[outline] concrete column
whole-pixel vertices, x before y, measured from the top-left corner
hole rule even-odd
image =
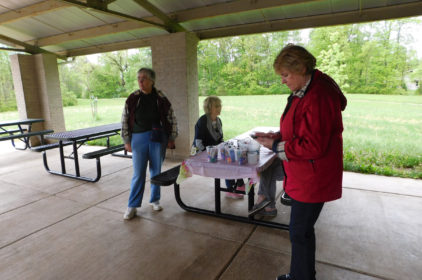
[[[18,108],[19,118],[43,118],[46,122],[39,124],[34,124],[33,130],[52,129],[57,132],[65,130],[65,126],[62,102],[57,61],[56,56],[49,54],[26,55],[18,54],[10,55],[12,73],[17,104]],[[36,139],[32,137],[31,142],[36,145]]]
[[[190,154],[190,150],[194,135],[194,126],[199,116],[198,101],[198,81],[197,58],[197,47],[198,39],[193,33],[188,33],[180,32],[153,38],[151,40],[152,62],[153,68],[156,73],[156,87],[161,90],[166,94],[173,106],[178,121],[179,135],[176,141],[176,145],[175,156],[179,158],[185,158]]]

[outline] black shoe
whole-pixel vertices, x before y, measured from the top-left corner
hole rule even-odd
[[[283,274],[285,275],[281,275],[276,278],[276,280],[287,280],[292,279],[290,276],[290,274]]]
[[[281,204],[288,206],[291,206],[292,199],[290,197],[284,190],[283,193],[281,196],[280,200]]]
[[[259,203],[254,205],[252,209],[248,214],[249,217],[253,216],[269,205],[272,202],[269,200],[264,199],[264,200]]]

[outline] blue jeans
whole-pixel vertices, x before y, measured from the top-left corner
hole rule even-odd
[[[161,172],[162,158],[162,154],[161,143],[150,141],[151,130],[146,132],[138,133],[133,133],[131,142],[133,167],[134,172],[132,177],[130,194],[128,203],[128,207],[140,207],[141,205],[144,191],[146,176],[146,168],[149,161],[149,166],[150,176],[153,177]],[[151,191],[150,202],[154,202],[160,200],[160,186],[151,183]]]

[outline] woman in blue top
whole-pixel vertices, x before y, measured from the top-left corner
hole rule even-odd
[[[223,136],[222,124],[221,120],[218,116],[220,115],[222,107],[221,101],[218,97],[214,96],[208,96],[204,101],[203,107],[205,114],[200,117],[197,122],[195,126],[195,136],[194,140],[193,145],[197,150],[201,151],[205,150],[207,146],[212,146],[217,145],[224,141]],[[238,199],[243,198],[243,194],[239,194],[234,192],[235,190],[240,191],[245,191],[245,185],[243,179],[239,179],[235,180],[226,180],[226,184],[227,188],[230,192],[226,192],[226,196],[231,198]]]

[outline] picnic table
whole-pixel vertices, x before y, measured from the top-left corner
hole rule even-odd
[[[6,141],[10,140],[14,148],[20,150],[26,150],[27,148],[32,149],[30,142],[30,137],[35,136],[40,137],[40,143],[44,145],[44,135],[48,134],[53,132],[53,130],[32,131],[32,124],[37,123],[44,122],[44,119],[39,118],[27,119],[0,122],[0,141]],[[24,147],[19,147],[15,145],[15,140],[19,140],[24,143]]]
[[[247,223],[254,224],[281,229],[288,230],[288,225],[271,221],[256,219],[252,216],[246,217],[221,212],[221,193],[230,191],[226,188],[221,187],[220,183],[220,179],[226,179],[249,178],[250,185],[247,188],[246,192],[236,191],[236,193],[243,193],[248,195],[248,210],[251,210],[254,204],[254,189],[256,184],[259,180],[259,173],[267,168],[273,161],[276,157],[276,154],[267,148],[261,146],[259,160],[257,164],[238,165],[237,163],[227,163],[220,160],[216,163],[212,163],[208,162],[208,157],[206,151],[200,153],[185,160],[182,164],[168,170],[150,179],[152,183],[165,186],[173,184],[176,201],[180,207],[186,211],[228,219]],[[185,172],[206,177],[214,178],[214,191],[215,195],[214,202],[214,210],[210,210],[186,205],[183,201],[180,194],[180,184],[184,181],[176,178],[183,175]],[[236,137],[235,139],[243,139],[255,131],[278,131],[277,127],[257,127]]]
[[[124,145],[110,146],[109,138],[114,135],[118,135],[121,128],[121,123],[114,123],[105,125],[62,132],[46,135],[46,139],[51,139],[58,140],[58,142],[37,147],[34,148],[33,151],[43,152],[43,161],[45,169],[52,174],[76,179],[91,182],[97,182],[101,177],[101,165],[100,158],[106,155],[115,153],[124,150]],[[78,150],[85,142],[102,138],[107,138],[107,148],[102,149],[84,154],[81,158],[88,159],[96,159],[97,174],[95,178],[92,178],[81,176],[79,162]],[[59,148],[59,153],[61,170],[57,171],[51,170],[48,165],[47,158],[47,150],[53,149],[55,148]],[[74,161],[75,172],[72,174],[67,173],[66,168],[65,159],[70,159]],[[65,156],[63,147],[69,145],[73,147],[72,152],[69,156]]]

